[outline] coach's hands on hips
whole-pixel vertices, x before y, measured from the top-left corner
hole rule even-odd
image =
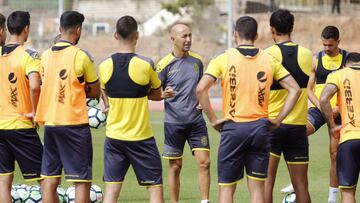
[[[163,90],[165,91],[162,91],[162,98],[164,99],[174,97],[176,93],[173,89],[172,87],[168,86]]]
[[[229,119],[220,118],[222,119],[217,119],[211,122],[212,127],[219,132],[220,132],[222,131],[224,122],[228,120]]]

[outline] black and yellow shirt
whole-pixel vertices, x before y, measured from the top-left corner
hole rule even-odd
[[[320,98],[320,95],[325,85],[326,80],[328,75],[332,72],[337,70],[343,67],[345,63],[345,59],[347,54],[347,51],[343,50],[340,49],[339,53],[336,56],[332,57],[328,55],[323,51],[319,52],[316,58],[316,72],[315,70],[316,83],[314,92],[318,99]],[[336,105],[336,95],[334,95],[330,102],[333,107]]]
[[[283,42],[285,43],[275,44],[265,50],[266,52],[274,57],[281,62],[297,82],[300,87],[302,92],[298,100],[293,109],[283,121],[282,123],[286,124],[301,125],[306,125],[307,119],[307,107],[308,103],[307,89],[307,85],[312,66],[312,51],[292,42]],[[278,83],[274,83],[271,88],[270,98],[269,105],[269,117],[273,119],[277,117],[281,110],[285,102],[288,93],[285,89],[281,87]]]
[[[98,70],[101,86],[105,91],[109,98],[109,111],[107,119],[106,132],[106,136],[115,139],[127,141],[136,141],[148,139],[154,135],[150,124],[150,118],[148,104],[148,92],[150,88],[155,89],[160,88],[161,84],[157,74],[154,69],[154,64],[152,60],[148,58],[132,53],[116,53],[101,63]]]
[[[14,44],[8,44],[0,48],[0,79],[3,83],[0,87],[0,130],[24,129],[33,128],[32,122],[24,116],[24,115],[32,112],[32,108],[30,96],[30,90],[29,86],[28,75],[33,72],[39,72],[41,60],[37,52],[26,48],[22,45]]]

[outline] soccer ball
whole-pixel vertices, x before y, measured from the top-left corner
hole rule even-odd
[[[292,193],[290,193],[285,196],[282,202],[283,203],[296,203],[296,196],[294,192]]]
[[[29,191],[28,195],[29,194],[24,200],[23,198],[23,203],[41,203],[42,201],[42,199],[41,192],[36,190],[32,190],[34,191]]]
[[[65,193],[65,198],[67,203],[75,203],[75,188],[76,187],[72,186],[68,188]]]
[[[27,191],[28,186],[24,184],[17,184],[13,186],[12,189],[14,189],[18,194],[21,199],[24,200],[29,194],[28,189]]]
[[[35,191],[39,191],[40,192],[41,191],[39,186],[37,185],[33,185],[31,186],[27,186],[26,189],[28,192]]]
[[[102,202],[103,198],[103,194],[102,190],[99,186],[95,185],[92,185],[90,191],[90,197],[91,201],[95,203]],[[95,200],[93,201],[94,198],[91,197],[94,196],[95,193],[95,198],[96,196]]]
[[[14,190],[12,187],[11,192],[12,203],[22,203],[22,199],[21,198],[15,189]]]
[[[97,129],[103,126],[105,126],[104,125],[106,121],[106,116],[102,111],[101,109],[95,107],[91,107],[88,109],[89,125],[91,128],[95,128]]]
[[[99,100],[95,99],[93,99],[87,98],[86,101],[87,106],[90,107],[94,107],[98,105],[99,104]]]
[[[66,197],[65,190],[60,186],[58,186],[57,191],[57,192],[59,199],[59,203],[66,203]]]

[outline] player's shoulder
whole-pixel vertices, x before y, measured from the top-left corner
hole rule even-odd
[[[227,59],[228,53],[228,52],[233,49],[235,48],[230,48],[232,49],[222,50],[216,53],[215,54],[212,58],[211,61],[215,61],[220,60],[220,61],[224,59]]]
[[[160,72],[166,68],[172,61],[175,58],[172,53],[170,53],[168,54],[159,61],[156,66],[156,72]]]
[[[94,62],[94,59],[92,55],[87,51],[83,49],[79,48],[79,52],[78,53],[80,58],[84,60],[91,60],[89,61]]]
[[[303,46],[299,45],[299,51],[300,51],[305,55],[308,57],[314,58],[313,57],[313,53],[310,49]]]
[[[203,59],[201,55],[195,52],[191,51],[189,51],[189,56],[190,56],[200,61],[201,62],[203,62]]]
[[[113,62],[112,57],[108,57],[104,59],[99,63],[99,69],[102,68],[106,68],[111,67],[113,66]]]
[[[39,54],[35,49],[27,48],[25,50],[26,55],[34,60],[40,59],[40,55]]]
[[[137,53],[134,57],[134,58],[139,60],[139,62],[142,62],[143,64],[150,65],[153,69],[154,67],[154,63],[152,59],[148,57],[138,54]]]

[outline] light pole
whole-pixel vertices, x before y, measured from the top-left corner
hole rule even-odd
[[[228,33],[227,34],[227,47],[230,48],[232,47],[232,41],[233,25],[232,19],[233,13],[233,2],[232,0],[228,0],[228,5],[227,26]]]
[[[58,13],[59,19],[61,15],[64,11],[64,0],[58,0],[58,5],[59,3],[58,8]]]

